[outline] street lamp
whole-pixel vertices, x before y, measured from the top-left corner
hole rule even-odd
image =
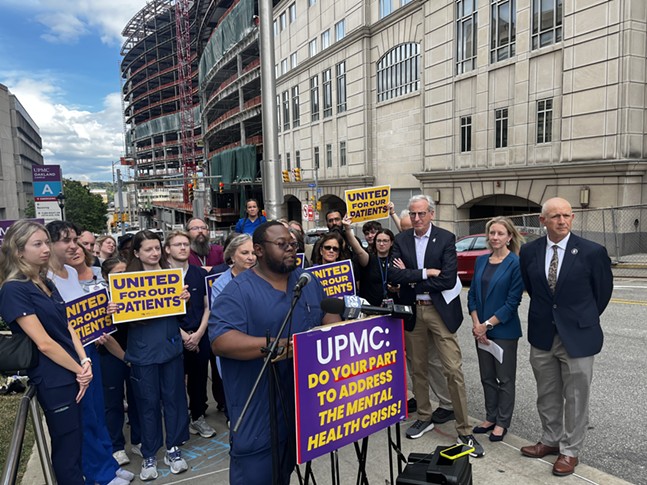
[[[65,197],[63,193],[59,191],[59,193],[56,197],[61,213],[61,220],[65,220],[64,213],[65,201]]]

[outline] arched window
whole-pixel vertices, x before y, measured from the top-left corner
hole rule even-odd
[[[420,45],[417,43],[405,43],[397,46],[385,53],[383,57],[377,62],[377,98],[378,102],[394,98],[415,91],[419,90],[420,74]]]

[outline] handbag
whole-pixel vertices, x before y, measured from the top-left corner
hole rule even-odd
[[[0,334],[0,372],[15,371],[20,371],[30,369],[36,366],[38,362],[38,351],[33,342],[25,333],[16,333],[14,334]]]

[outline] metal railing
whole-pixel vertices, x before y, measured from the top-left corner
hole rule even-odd
[[[25,394],[21,399],[15,422],[6,462],[0,481],[0,485],[13,485],[16,483],[22,450],[28,415],[31,414],[35,436],[35,440],[38,450],[44,478],[47,485],[56,485],[45,436],[40,410],[37,402],[34,398],[36,393],[36,386],[30,385]]]

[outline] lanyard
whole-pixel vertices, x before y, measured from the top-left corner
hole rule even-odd
[[[388,270],[388,256],[385,258],[383,263],[382,259],[377,255],[378,265],[382,281],[383,294],[383,298],[387,297],[387,292]]]

